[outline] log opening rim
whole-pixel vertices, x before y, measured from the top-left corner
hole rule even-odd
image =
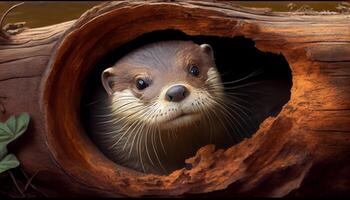
[[[202,5],[198,6],[188,3],[180,5],[169,3],[154,3],[144,4],[141,0],[140,3],[108,3],[97,6],[88,11],[69,29],[65,33],[55,47],[41,84],[41,108],[44,114],[47,135],[47,142],[53,158],[65,173],[81,184],[113,195],[139,196],[144,195],[180,195],[184,193],[201,193],[224,189],[231,183],[245,176],[240,176],[241,170],[234,167],[237,162],[234,158],[227,160],[227,166],[233,169],[223,170],[223,174],[217,175],[218,171],[209,171],[203,174],[199,170],[189,173],[184,170],[178,170],[167,176],[145,175],[125,169],[112,162],[99,151],[86,135],[79,120],[79,107],[82,87],[94,63],[111,49],[116,48],[147,32],[169,29],[179,30],[188,35],[204,35],[232,37],[242,35],[250,39],[250,36],[259,32],[259,27],[252,23],[241,24],[240,18],[230,17],[223,10],[214,11]],[[250,139],[225,151],[222,155],[236,153],[243,161],[265,144],[254,144],[255,136]],[[266,132],[284,112],[284,108],[277,118],[268,118],[262,125]],[[203,178],[196,178],[191,181],[191,177],[195,177],[202,174]],[[255,135],[264,134],[260,129]],[[235,30],[237,26],[241,27],[239,31]],[[135,27],[142,22],[142,26]],[[82,59],[89,55],[89,59]],[[67,92],[60,92],[67,88]],[[284,107],[288,107],[289,101]],[[213,154],[215,152],[203,152]]]

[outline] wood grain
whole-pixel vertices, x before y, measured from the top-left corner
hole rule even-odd
[[[31,174],[39,172],[35,180],[45,192],[53,196],[71,195],[80,196],[180,196],[266,196],[270,197],[344,194],[349,195],[350,147],[350,15],[341,14],[329,15],[303,15],[299,13],[284,13],[274,12],[264,9],[249,9],[222,2],[196,1],[137,1],[104,2],[83,14],[79,19],[51,26],[27,30],[11,37],[9,42],[0,43],[0,104],[7,112],[0,112],[0,117],[3,121],[10,115],[27,111],[31,116],[32,122],[28,131],[12,148],[21,161],[21,166]],[[86,136],[80,122],[79,109],[81,93],[85,80],[97,61],[111,49],[116,48],[149,31],[176,29],[190,35],[202,35],[224,37],[242,36],[252,39],[260,50],[283,54],[290,65],[293,75],[292,97],[277,117],[266,119],[254,136],[226,150],[215,151],[211,145],[200,149],[195,157],[188,160],[192,165],[192,170],[180,169],[167,176],[145,175],[120,167],[103,156]]]

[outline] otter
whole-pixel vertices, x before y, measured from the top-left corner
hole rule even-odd
[[[220,74],[216,66],[212,47],[208,44],[197,44],[191,41],[161,41],[145,45],[129,53],[120,59],[112,66],[104,70],[101,77],[103,87],[100,92],[98,100],[90,105],[91,112],[90,121],[90,128],[91,136],[102,152],[117,164],[145,173],[167,174],[186,165],[185,160],[194,155],[199,148],[208,144],[214,144],[219,148],[226,148],[238,142],[248,134],[249,124],[247,124],[245,107],[237,105],[224,90],[224,84],[220,78]]]

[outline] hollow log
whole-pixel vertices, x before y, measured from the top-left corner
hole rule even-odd
[[[90,9],[78,19],[55,25],[39,28],[27,29],[0,42],[0,119],[4,122],[10,115],[26,112],[32,117],[28,131],[9,148],[20,160],[22,169],[31,175],[35,175],[33,181],[41,191],[50,196],[167,196],[261,196],[274,197],[319,195],[350,195],[350,14],[334,14],[326,15],[288,12],[284,13],[274,12],[264,9],[249,9],[222,2],[190,1],[119,1],[103,3]],[[198,35],[224,37],[243,36],[253,40],[260,51],[280,53],[285,57],[292,71],[292,82],[291,97],[277,117],[270,117],[263,122],[254,136],[226,150],[216,150],[210,145],[200,149],[194,157],[187,160],[192,163],[192,169],[180,169],[166,176],[139,173],[117,165],[104,156],[88,138],[81,124],[79,113],[81,93],[87,77],[97,60],[109,51],[126,43],[145,33],[175,28],[190,36]],[[9,183],[1,182],[0,186]]]

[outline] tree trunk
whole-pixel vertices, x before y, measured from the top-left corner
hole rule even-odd
[[[103,3],[89,10],[77,20],[46,27],[29,29],[0,42],[0,119],[5,120],[11,115],[27,111],[32,118],[28,131],[10,147],[10,151],[14,152],[21,162],[21,168],[31,175],[36,174],[33,180],[43,192],[51,196],[73,195],[82,196],[142,196],[146,195],[159,196],[197,195],[202,196],[266,196],[349,195],[350,183],[350,15],[338,14],[279,13],[261,9],[247,9],[227,3],[219,3],[195,1],[180,2],[146,1],[119,1]],[[81,92],[87,77],[97,60],[109,51],[126,43],[145,33],[164,29],[177,29],[188,35],[203,35],[223,37],[243,36],[252,39],[260,50],[283,54],[287,60],[292,71],[293,83],[290,100],[277,117],[265,120],[256,134],[252,137],[226,150],[214,151],[210,145],[197,152],[192,170],[180,169],[167,176],[145,175],[120,167],[102,155],[88,138],[83,130],[79,117]]]

